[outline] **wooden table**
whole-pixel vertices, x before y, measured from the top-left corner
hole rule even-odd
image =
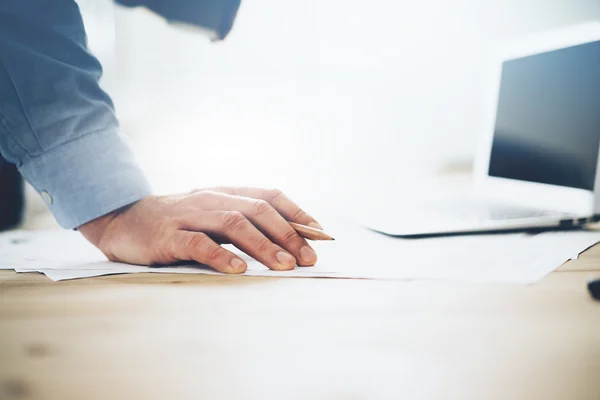
[[[594,247],[577,260],[568,263],[536,285],[528,286],[321,279],[277,279],[230,276],[126,275],[53,283],[41,275],[0,272],[0,399],[223,399],[228,398],[297,399],[600,399],[600,302],[593,302],[586,289],[587,279],[600,276],[600,246]]]

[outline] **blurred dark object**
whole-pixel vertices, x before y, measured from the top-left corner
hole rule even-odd
[[[170,22],[190,25],[203,28],[211,32],[211,40],[222,40],[228,35],[232,28],[241,0],[116,0],[117,3],[128,7],[144,6],[162,16]]]
[[[16,227],[22,220],[24,208],[24,186],[23,179],[20,174],[15,165],[7,163],[0,162],[0,231]]]
[[[597,280],[592,280],[588,282],[588,289],[591,295],[595,300],[600,301],[600,279],[595,279]]]

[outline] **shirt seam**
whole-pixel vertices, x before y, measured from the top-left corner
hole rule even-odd
[[[34,137],[39,148],[43,150],[41,143],[37,134],[33,128],[29,117],[26,111],[20,94],[8,68],[0,56],[0,64],[6,72],[8,79],[14,90],[19,103],[20,108],[24,115],[30,130]],[[23,149],[31,157],[31,152],[22,144],[21,144],[11,132],[7,130],[13,138]]]
[[[12,137],[12,135],[9,131],[8,129],[2,120],[1,118],[0,120],[0,127],[3,128],[3,129],[6,133],[11,135]]]

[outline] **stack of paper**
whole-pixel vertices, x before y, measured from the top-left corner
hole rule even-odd
[[[249,270],[243,275],[254,276],[390,279],[428,279],[479,282],[531,283],[538,281],[561,264],[600,241],[600,232],[550,232],[533,235],[517,234],[451,237],[428,239],[395,239],[345,223],[328,226],[327,231],[336,237],[336,241],[313,243],[320,259],[315,267],[298,267],[291,271],[272,271],[246,256]],[[108,262],[100,251],[87,242],[77,231],[14,231],[0,235],[0,269],[13,269],[19,272],[39,271],[54,281],[113,274],[148,272],[162,273],[220,274],[208,267],[196,265],[161,267],[150,267]]]

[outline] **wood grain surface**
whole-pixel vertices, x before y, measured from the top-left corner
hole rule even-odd
[[[425,281],[401,282],[358,280],[257,278],[228,276],[141,274],[103,277],[55,283],[40,275],[0,271],[0,399],[386,399],[600,399],[600,303],[592,301],[586,290],[587,279],[600,276],[600,245],[584,253],[579,260],[569,262],[541,282],[530,286],[450,283]]]

